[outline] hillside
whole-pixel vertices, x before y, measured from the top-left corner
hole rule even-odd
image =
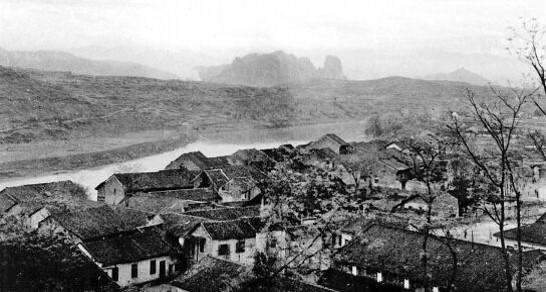
[[[5,143],[23,135],[26,141],[49,139],[66,139],[77,137],[117,135],[121,133],[149,130],[187,128],[200,129],[274,128],[298,124],[346,120],[361,120],[374,113],[391,112],[400,110],[426,112],[436,114],[460,105],[459,99],[468,85],[450,82],[418,80],[396,77],[365,81],[331,80],[315,80],[283,87],[262,88],[216,84],[212,83],[127,77],[74,75],[69,73],[21,70],[16,70],[0,67],[0,103],[3,109],[0,113],[3,128],[0,134]],[[487,88],[471,86],[475,91],[487,94]]]
[[[252,86],[269,86],[282,85],[305,82],[314,79],[345,79],[342,67],[341,62],[337,57],[331,56],[326,57],[323,67],[317,69],[307,57],[300,57],[280,51],[277,51],[269,54],[251,54],[236,58],[231,64],[225,65],[197,68],[201,79],[205,81],[229,84],[238,84]]]
[[[486,85],[490,83],[490,81],[483,77],[475,73],[470,71],[463,68],[460,68],[456,70],[448,73],[440,73],[427,75],[422,79],[429,80],[441,80],[446,81],[463,82],[476,85]]]
[[[102,163],[168,150],[192,139],[197,135],[219,134],[263,131],[294,126],[367,120],[370,116],[388,113],[417,114],[425,113],[437,118],[447,109],[459,109],[465,87],[470,87],[479,94],[488,94],[488,88],[452,82],[418,80],[396,77],[365,81],[333,80],[314,80],[282,87],[267,87],[263,88],[174,80],[163,80],[135,77],[76,75],[65,72],[51,72],[4,68],[0,66],[0,120],[2,124],[0,131],[0,159],[11,162],[7,171],[0,162],[0,178],[3,172],[12,176],[17,174],[18,166],[14,161],[25,160],[27,169],[49,168],[47,164],[38,166],[32,159],[76,155],[78,161],[50,160],[57,164],[90,166],[95,158]],[[131,149],[131,156],[123,155],[122,149]],[[82,155],[101,150],[100,156]]]
[[[138,63],[100,60],[94,60],[78,57],[69,53],[58,51],[10,51],[0,48],[0,65],[3,66],[25,68],[49,71],[68,71],[76,74],[97,75],[122,76],[135,76],[165,79],[177,79],[176,75],[150,67],[144,66]]]

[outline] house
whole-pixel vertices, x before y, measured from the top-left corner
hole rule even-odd
[[[252,265],[254,261],[254,256],[257,249],[257,235],[260,231],[263,224],[261,218],[246,218],[226,221],[207,221],[203,222],[199,225],[190,233],[192,240],[187,242],[194,248],[191,250],[194,260],[198,260],[206,256],[211,256],[220,258],[247,265]]]
[[[163,232],[159,227],[163,224],[163,219],[159,216],[135,210],[120,207],[113,209],[108,206],[104,205],[100,207],[74,210],[50,211],[39,224],[39,232],[61,234],[68,236],[74,244],[115,282],[120,286],[144,283],[169,275],[175,271],[176,258],[172,253],[179,253],[178,249],[167,241]]]
[[[201,172],[201,174],[194,179],[194,186],[202,188],[210,188],[216,192],[222,199],[221,202],[226,202],[249,201],[257,197],[261,192],[258,186],[258,181],[265,178],[265,175],[258,170],[250,166],[237,165],[216,169],[205,170]]]
[[[422,233],[390,226],[385,226],[374,224],[367,228],[359,237],[352,240],[340,249],[333,258],[332,273],[328,273],[319,281],[322,285],[343,291],[362,291],[372,285],[379,288],[373,291],[400,291],[404,289],[412,291],[419,291],[423,284],[424,278],[423,266],[420,254],[425,237]],[[460,240],[436,237],[429,238],[427,246],[428,260],[427,264],[428,282],[433,291],[448,291],[447,287],[453,284],[459,291],[478,292],[493,292],[506,290],[504,278],[504,266],[500,248]],[[535,254],[525,254],[525,265],[529,268],[536,259],[529,257]],[[454,254],[457,259],[456,278],[452,279],[453,263]]]
[[[318,149],[329,148],[337,154],[346,154],[351,152],[352,148],[350,144],[345,141],[335,134],[330,133],[321,137],[317,140],[312,142],[305,146],[306,149]]]
[[[160,228],[156,226],[151,226],[113,234],[106,236],[83,241],[77,246],[87,255],[100,267],[109,275],[112,280],[122,287],[135,284],[141,284],[160,279],[164,279],[176,272],[176,260],[177,248],[164,239]]]
[[[274,168],[276,163],[265,153],[260,150],[253,148],[249,149],[242,149],[237,151],[231,155],[227,157],[227,159],[231,165],[247,165],[252,166],[259,170],[266,172]]]
[[[383,159],[380,159],[378,164],[376,168],[372,172],[372,186],[378,186],[383,187],[396,188],[404,190],[406,188],[406,184],[412,177],[412,169],[407,165],[393,158],[387,158]]]
[[[167,165],[166,170],[179,169],[186,169],[190,171],[200,171],[213,168],[221,167],[229,165],[227,158],[223,157],[208,158],[204,154],[199,151],[185,153],[180,156],[176,159]]]
[[[127,173],[118,173],[114,174],[95,188],[98,191],[97,200],[110,205],[116,205],[127,196],[139,192],[147,192],[158,191],[193,188],[191,181],[198,173],[180,169],[174,169],[172,170],[166,170],[155,172]]]
[[[432,202],[432,214],[441,218],[446,218],[455,217],[459,216],[459,203],[458,199],[448,193],[442,192],[435,196]],[[399,208],[402,208],[414,210],[427,211],[429,206],[422,196],[418,195],[412,195],[402,202]]]
[[[525,250],[539,250],[546,251],[546,214],[544,214],[533,223],[532,224],[524,225],[520,228],[521,233],[521,237],[522,245]],[[507,245],[515,247],[517,246],[517,228],[505,230],[505,238]],[[493,236],[499,237],[498,232]]]

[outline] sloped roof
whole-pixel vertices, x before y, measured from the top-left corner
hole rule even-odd
[[[140,192],[125,198],[120,204],[135,209],[153,213],[174,212],[184,212],[189,205],[202,204],[208,202],[216,202],[222,199],[215,193],[211,189],[199,188],[197,189],[187,189],[163,191],[151,192],[146,193]]]
[[[255,237],[257,233],[261,230],[263,223],[260,218],[246,218],[242,219],[226,221],[213,221],[200,223],[206,230],[214,240],[240,239],[253,238]]]
[[[209,167],[209,160],[203,153],[199,151],[194,151],[196,152],[192,152],[184,153],[174,160],[167,165],[166,169],[180,169],[182,166],[182,162],[188,160],[192,162],[198,167],[202,170],[210,168]]]
[[[202,222],[207,219],[176,213],[165,213],[160,215],[164,222],[164,226],[165,226],[169,233],[176,237],[185,237],[188,233],[192,231]]]
[[[220,169],[215,169],[211,170],[204,170],[204,173],[208,176],[211,181],[216,187],[220,187],[222,186],[229,181],[229,179],[224,172]]]
[[[111,235],[104,238],[97,238],[93,240],[84,241],[83,245],[96,261],[100,262],[105,266],[124,263],[129,263],[156,257],[168,255],[177,250],[172,245],[165,240],[160,228],[156,227],[148,227]]]
[[[227,156],[211,157],[207,157],[199,151],[194,151],[196,152],[191,152],[185,153],[181,155],[176,159],[167,165],[166,169],[180,169],[182,166],[182,162],[188,160],[192,162],[199,168],[202,170],[216,168],[225,166],[229,165],[229,160],[228,162]]]
[[[332,133],[327,133],[329,134],[326,134],[317,140],[318,141],[325,139],[327,139],[333,141],[341,146],[342,145],[347,145],[348,143],[337,135]]]
[[[251,149],[241,149],[230,155],[228,159],[232,160],[236,160],[245,162],[254,161],[272,161],[270,157],[265,153],[260,150],[253,148],[249,148]]]
[[[225,208],[212,209],[206,210],[191,211],[184,213],[187,215],[204,218],[212,220],[216,220],[220,221],[225,220],[233,220],[241,218],[245,218],[254,217],[260,216],[260,210],[259,206],[251,206],[249,207]]]
[[[175,279],[171,284],[175,286],[191,292],[200,292],[223,291],[230,287],[230,283],[220,280],[223,279],[230,279],[237,282],[239,278],[245,275],[246,268],[243,266],[230,261],[219,259],[208,256],[203,258],[189,270]]]
[[[398,161],[398,160],[391,158],[389,159],[380,159],[379,161],[385,165],[386,166],[392,169],[397,171],[401,171],[405,170],[410,169],[410,167],[403,163]]]
[[[397,228],[377,225],[372,225],[358,238],[342,248],[334,260],[339,263],[359,266],[371,270],[391,272],[408,278],[413,282],[421,282],[424,275],[421,261],[419,256],[424,235],[420,233]],[[458,240],[450,239],[450,244],[456,249],[459,262],[455,284],[461,291],[491,292],[504,290],[503,275],[504,271],[500,249],[496,247]],[[431,275],[431,283],[440,287],[445,287],[450,282],[452,257],[446,245],[435,238],[429,238],[428,248],[429,258],[429,271]]]
[[[76,236],[84,240],[108,235],[133,229],[141,225],[149,215],[148,213],[131,210],[115,210],[105,205],[103,206],[78,210],[64,210],[51,214],[51,217],[60,225]]]
[[[205,202],[217,201],[221,199],[216,193],[210,189],[206,188],[197,188],[193,189],[183,189],[173,190],[159,191],[149,192],[148,194],[155,196],[161,197],[165,197],[174,198],[180,200],[187,200]]]
[[[113,174],[120,182],[125,187],[128,192],[175,189],[188,188],[194,187],[190,181],[199,173],[180,169],[173,169],[171,170],[164,170],[156,172],[126,173],[119,173]],[[96,187],[95,190],[99,188],[105,183],[103,182]]]
[[[269,286],[263,287],[261,282],[254,279],[248,268],[242,265],[218,258],[207,256],[202,259],[189,270],[175,279],[171,284],[186,291],[195,292],[225,291],[230,288],[235,287],[242,287],[232,291],[254,291],[259,292],[263,291],[276,292],[333,292],[334,290],[314,284],[284,277],[276,277]]]
[[[546,246],[546,222],[539,219],[534,223],[528,225],[522,226],[520,230],[521,232],[521,238],[522,242],[538,244]],[[505,231],[505,238],[515,240],[517,240],[517,228],[513,228],[515,229],[510,229]],[[497,232],[494,236],[498,236]]]
[[[2,195],[0,192],[0,212],[2,213],[6,212],[12,207],[18,203],[15,200],[10,197],[6,195]]]
[[[30,184],[19,186],[6,188],[0,192],[0,197],[7,197],[13,201],[20,202],[26,202],[32,200],[57,199],[68,199],[76,197],[81,199],[81,195],[85,196],[82,187],[69,180],[64,181],[35,184]],[[4,200],[6,199],[0,199],[0,202]]]

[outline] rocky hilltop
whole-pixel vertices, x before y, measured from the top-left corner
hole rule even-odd
[[[269,54],[251,54],[241,57],[237,57],[231,64],[218,66],[206,67],[201,67],[197,68],[201,79],[205,81],[230,84],[238,84],[252,86],[271,86],[284,84],[299,83],[314,79],[346,79],[343,73],[341,61],[336,56],[327,56],[325,61],[323,67],[317,69],[307,57],[297,57],[292,54],[288,54],[282,51],[277,51]]]

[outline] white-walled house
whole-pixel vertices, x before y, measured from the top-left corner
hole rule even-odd
[[[154,172],[126,173],[118,173],[114,174],[94,188],[97,190],[97,201],[111,205],[115,205],[122,201],[127,196],[139,192],[147,192],[171,190],[193,188],[191,181],[197,173],[191,171],[180,169],[173,169],[171,170],[165,170]]]
[[[243,219],[224,221],[215,221],[203,222],[196,227],[191,233],[193,247],[192,250],[193,259],[197,261],[206,256],[211,256],[221,258],[246,265],[252,265],[254,262],[254,257],[257,245],[256,236],[261,227],[261,222],[260,218],[249,218]]]
[[[100,267],[109,275],[112,280],[122,287],[135,284],[140,284],[168,277],[176,272],[176,248],[162,238],[161,231],[159,228],[154,226],[110,235],[106,237],[98,238],[91,240],[86,240],[78,245],[82,251],[86,254]]]

